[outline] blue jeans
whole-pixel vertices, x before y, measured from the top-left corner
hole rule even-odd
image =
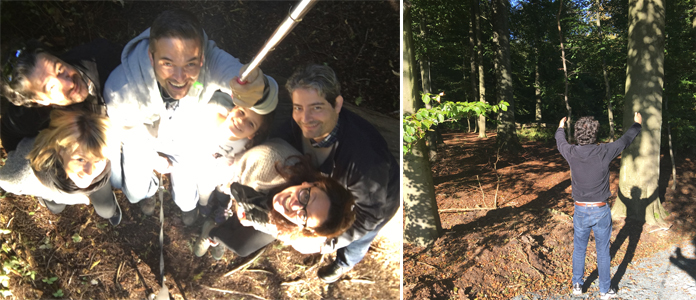
[[[373,230],[365,234],[365,235],[349,244],[345,247],[338,249],[336,259],[337,264],[342,267],[347,267],[351,268],[361,261],[365,255],[368,251],[371,243],[375,238],[379,232],[391,218],[387,218],[384,222],[379,225]]]
[[[572,283],[584,284],[583,278],[584,276],[585,258],[590,231],[594,231],[597,256],[597,267],[599,275],[599,281],[600,293],[604,293],[608,292],[611,283],[610,268],[610,240],[612,229],[612,225],[611,214],[609,205],[597,207],[588,207],[575,205],[575,210],[573,218],[574,228],[574,241],[573,259],[572,263],[573,271]]]

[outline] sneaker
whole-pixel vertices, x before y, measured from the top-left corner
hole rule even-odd
[[[199,204],[198,207],[199,215],[200,213],[201,217],[206,218],[211,214],[212,210],[212,204],[211,206],[209,201],[208,205],[204,205],[204,206]]]
[[[190,226],[196,222],[198,215],[198,210],[199,209],[195,208],[193,210],[185,212],[182,211],[182,220],[185,226]]]
[[[122,219],[122,211],[119,204],[116,198],[115,194],[113,194],[113,198],[116,205],[116,211],[115,211],[113,216],[109,218],[109,221],[112,226],[116,226],[119,225]]]
[[[144,199],[139,202],[138,202],[141,209],[142,213],[148,216],[154,215],[153,214],[155,209],[156,201],[154,196],[149,198]]]
[[[204,222],[200,236],[197,239],[194,246],[194,254],[198,257],[202,257],[206,253],[208,249],[211,245],[217,244],[209,239],[209,233],[211,229],[215,226],[215,222],[209,219]]]
[[[41,197],[36,197],[39,203],[42,207],[47,207],[43,198]]]
[[[574,283],[572,288],[573,292],[573,295],[578,296],[582,295],[582,285],[579,283]]]
[[[600,293],[600,298],[601,300],[605,300],[613,298],[617,296],[616,291],[614,288],[610,288],[608,292],[606,293]]]
[[[337,261],[335,261],[330,264],[319,269],[317,273],[318,277],[326,283],[332,283],[336,281],[346,273],[352,269],[351,267],[342,267],[338,265]]]
[[[214,246],[212,243],[211,245],[212,249],[211,250],[211,254],[214,259],[219,261],[220,260],[221,260],[225,253],[225,247],[216,242],[214,242]]]

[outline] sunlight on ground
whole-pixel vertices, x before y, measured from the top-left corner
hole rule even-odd
[[[401,206],[394,216],[380,231],[375,241],[375,243],[379,248],[384,249],[385,260],[396,264],[396,269],[393,271],[395,276],[400,277],[402,272],[401,267],[401,262],[403,255],[402,249],[403,237],[403,210]]]

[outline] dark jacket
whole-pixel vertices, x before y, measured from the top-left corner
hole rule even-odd
[[[356,199],[355,204],[356,220],[352,227],[339,237],[329,242],[336,249],[344,247],[366,234],[393,217],[400,205],[399,193],[400,187],[400,166],[389,151],[385,140],[372,124],[356,114],[344,108],[339,115],[339,127],[337,135],[338,139],[330,155],[319,168],[320,172],[336,180],[352,192]],[[290,132],[286,132],[283,136],[289,143],[302,152],[302,142],[303,136],[300,128],[292,119]]]
[[[609,187],[609,164],[615,158],[626,148],[631,144],[634,139],[641,131],[641,124],[635,122],[624,134],[621,138],[612,143],[600,144],[572,145],[567,142],[563,128],[558,128],[555,135],[558,150],[570,165],[571,172],[572,196],[575,201],[582,202],[605,202],[611,195]]]
[[[3,148],[8,152],[15,149],[20,141],[26,137],[35,137],[39,131],[48,127],[50,112],[55,108],[75,110],[85,110],[106,115],[106,108],[102,95],[102,88],[111,71],[119,65],[121,48],[104,39],[97,39],[87,44],[81,45],[60,56],[62,60],[76,68],[95,85],[96,97],[89,97],[83,102],[64,107],[54,106],[25,107],[12,105],[4,98],[3,102],[0,133]]]

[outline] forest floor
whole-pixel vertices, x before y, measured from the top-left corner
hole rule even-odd
[[[569,166],[556,149],[555,140],[523,142],[524,152],[514,157],[501,154],[498,160],[494,131],[486,139],[479,139],[475,133],[450,132],[443,134],[444,142],[438,149],[438,159],[432,165],[436,196],[443,230],[442,236],[430,247],[424,248],[404,243],[404,299],[507,299],[534,291],[543,299],[552,295],[571,293],[573,235],[571,186]],[[668,221],[672,226],[668,231],[628,219],[613,222],[611,255],[613,267],[619,265],[619,270],[633,267],[630,263],[691,239],[696,231],[696,173],[696,155],[692,153],[676,157],[677,175],[677,189],[672,191],[671,166],[669,156],[662,155],[660,175],[660,197],[669,214]],[[591,237],[586,260],[586,286],[597,279],[595,245]],[[611,205],[617,198],[620,157],[611,163]],[[620,281],[622,275],[617,273],[612,279]]]
[[[53,215],[30,196],[17,196],[1,192],[0,197],[0,258],[11,274],[6,278],[0,277],[0,283],[6,280],[15,299],[61,298],[82,299],[142,299],[158,291],[162,283],[159,275],[160,249],[158,240],[159,222],[157,217],[146,217],[118,191],[117,196],[123,212],[123,222],[115,228],[96,215],[91,206],[69,206],[59,215]],[[222,276],[247,261],[228,252],[221,261],[214,261],[209,254],[199,259],[192,254],[192,246],[200,231],[201,219],[195,226],[185,227],[181,221],[180,213],[169,194],[165,194],[164,258],[166,283],[173,299],[396,299],[400,298],[401,225],[391,226],[391,231],[384,228],[364,259],[341,280],[333,284],[325,284],[316,277],[316,270],[331,260],[332,255],[303,255],[277,242],[269,245],[261,256],[246,268],[226,277]],[[264,73],[274,77],[280,85],[280,102],[273,127],[283,126],[290,121],[289,97],[283,87],[286,79],[298,66],[311,62],[328,65],[334,69],[342,85],[342,95],[352,107],[378,115],[375,119],[389,120],[390,135],[381,129],[391,148],[400,151],[398,131],[400,27],[399,1],[322,1],[317,3],[296,27],[269,55],[261,65]],[[149,27],[160,12],[174,7],[188,9],[198,16],[208,36],[221,48],[248,64],[285,17],[297,1],[124,1],[22,1],[10,2],[2,1],[1,49],[4,55],[17,43],[34,37],[51,45],[58,53],[100,37],[122,45]]]

